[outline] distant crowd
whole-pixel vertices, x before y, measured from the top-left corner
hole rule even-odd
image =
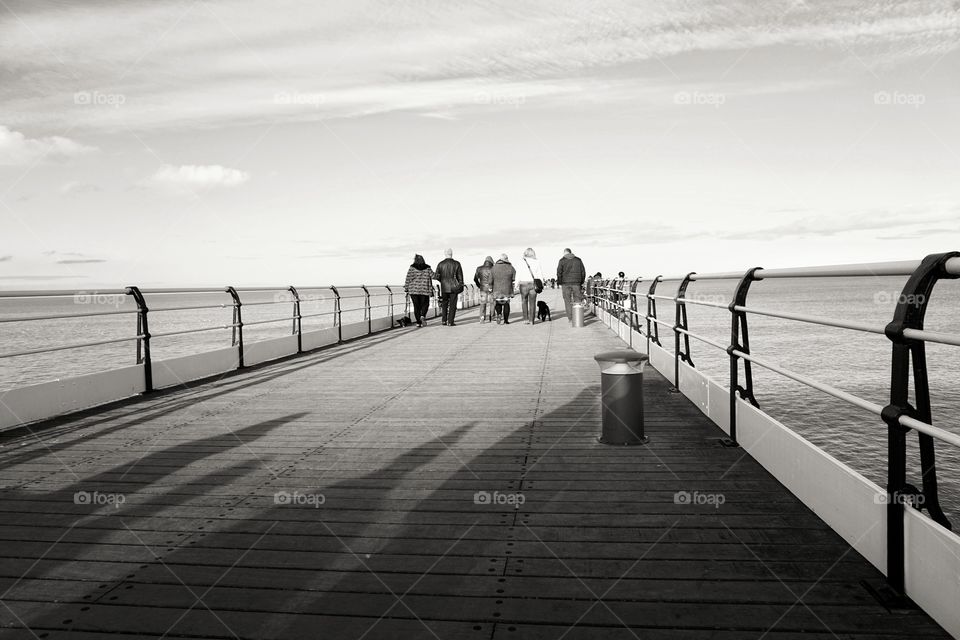
[[[542,320],[549,317],[549,310],[542,302],[538,310],[537,295],[542,292],[546,281],[561,288],[568,321],[572,321],[572,306],[583,302],[586,272],[582,261],[567,247],[558,264],[555,279],[545,280],[541,264],[532,248],[526,248],[522,258],[523,264],[513,265],[505,252],[495,262],[490,255],[476,269],[473,280],[480,294],[480,323],[510,324],[511,299],[518,295],[524,324],[535,324],[538,317]],[[461,264],[453,258],[453,249],[446,249],[444,258],[434,271],[418,253],[407,273],[404,289],[410,296],[417,326],[424,326],[431,296],[435,295],[434,281],[439,281],[439,302],[443,326],[455,326],[458,296],[466,287]]]

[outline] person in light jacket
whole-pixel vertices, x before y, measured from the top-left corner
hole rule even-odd
[[[410,266],[407,273],[404,288],[410,297],[418,327],[422,327],[425,323],[430,299],[434,293],[433,279],[435,275],[430,266],[425,261],[422,255],[416,254],[413,262]]]
[[[527,248],[523,255],[523,264],[518,265],[516,278],[519,292],[523,318],[525,324],[535,324],[538,292],[534,281],[539,281],[542,288],[543,274],[540,262],[532,248]]]
[[[510,302],[513,292],[516,275],[516,270],[509,261],[507,254],[501,254],[500,259],[493,265],[493,295],[496,302],[495,310],[498,324],[509,324]]]

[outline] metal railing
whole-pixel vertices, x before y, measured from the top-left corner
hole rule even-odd
[[[651,278],[648,290],[642,294],[638,288],[643,279],[588,282],[588,292],[595,307],[622,320],[647,340],[648,354],[651,344],[661,346],[660,326],[674,333],[674,387],[680,389],[680,361],[695,368],[690,351],[690,338],[729,354],[729,444],[737,447],[737,397],[760,407],[754,395],[752,365],[759,366],[880,417],[887,428],[887,580],[900,596],[905,588],[904,504],[927,510],[932,520],[950,530],[951,526],[939,503],[935,457],[935,441],[960,447],[960,436],[933,425],[925,349],[926,342],[959,346],[960,335],[925,330],[924,317],[936,282],[960,277],[960,251],[929,255],[924,260],[782,269],[752,268],[742,272],[704,274],[690,273],[678,276]],[[890,402],[882,406],[752,354],[749,341],[748,316],[752,314],[885,336],[892,344]],[[751,283],[767,279],[792,278],[859,277],[868,276],[908,276],[890,322],[883,326],[832,318],[746,306]],[[693,332],[688,328],[686,304],[726,309],[731,313],[730,343],[723,344]],[[732,280],[738,282],[733,296],[727,304],[689,298],[686,292],[691,281]],[[922,487],[918,489],[906,481],[907,457],[906,436],[911,429],[918,433]],[[672,324],[658,317],[656,302],[673,302],[675,312]],[[657,285],[666,282],[678,282],[674,296],[657,294]],[[646,299],[646,312],[640,312],[639,298]],[[912,381],[915,404],[909,402]],[[740,375],[741,360],[743,364],[743,384]]]
[[[402,315],[409,316],[411,308],[410,297],[403,292],[403,285],[352,286],[273,287],[175,288],[142,289],[136,286],[95,292],[98,297],[111,296],[118,300],[129,299],[134,301],[137,309],[104,311],[87,311],[65,314],[29,315],[0,318],[0,324],[40,322],[54,320],[130,315],[136,315],[136,332],[132,336],[27,349],[0,353],[0,360],[31,355],[129,342],[136,342],[136,364],[144,365],[144,387],[146,392],[154,391],[151,344],[155,339],[231,329],[231,346],[238,347],[238,368],[244,368],[244,327],[291,322],[291,334],[297,336],[297,353],[303,353],[303,319],[331,316],[337,331],[337,343],[343,342],[343,314],[364,312],[363,320],[367,325],[367,336],[373,333],[374,311],[387,310],[381,318],[390,317],[390,328],[397,328],[398,308],[396,297],[402,293],[404,300]],[[149,323],[159,313],[164,313],[232,308],[232,323],[151,333]],[[190,304],[175,306],[148,307],[146,296],[177,294],[217,294],[229,294],[231,301],[219,304]],[[73,291],[0,291],[0,299],[35,299],[76,298],[90,294]],[[281,317],[252,321],[244,319],[243,308],[269,305],[292,305],[292,313]],[[302,313],[302,303],[325,298],[301,294],[301,291],[323,291],[332,293],[333,310],[313,313]],[[469,284],[457,302],[462,309],[478,303],[479,293],[475,286]],[[272,300],[244,300],[244,294],[275,293]],[[363,300],[362,306],[344,310],[344,300]],[[438,315],[438,305],[434,304],[434,316]],[[386,290],[382,292],[372,292],[370,288]],[[440,299],[438,286],[435,299]]]

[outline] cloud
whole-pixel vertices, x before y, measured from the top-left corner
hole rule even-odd
[[[61,194],[70,195],[76,194],[91,193],[101,191],[100,187],[94,184],[80,181],[69,181],[61,186],[59,190]]]
[[[70,123],[113,130],[194,125],[217,126],[267,118],[316,119],[409,110],[433,117],[456,117],[468,109],[508,110],[522,99],[576,96],[597,99],[623,81],[641,96],[651,78],[636,66],[650,61],[674,69],[674,57],[779,48],[778,61],[801,58],[807,66],[795,80],[786,76],[787,68],[775,78],[786,90],[804,90],[804,78],[827,76],[831,66],[893,66],[924,56],[933,63],[960,47],[960,16],[948,0],[874,3],[863,0],[813,0],[765,3],[750,0],[558,2],[551,0],[461,2],[382,0],[305,5],[291,0],[264,3],[212,0],[196,6],[162,2],[57,4],[23,3],[24,20],[0,25],[0,68],[11,71],[0,89],[0,101],[25,122]],[[98,88],[103,94],[129,97],[120,110],[109,105],[75,104],[75,90]],[[70,60],[76,83],[63,83],[63,60]],[[489,104],[477,105],[476,94],[490,91]],[[675,68],[688,69],[681,58]]]
[[[13,256],[11,255],[3,255],[5,256],[0,256],[0,262],[8,262],[13,260]]]
[[[950,223],[960,217],[960,206],[946,207],[939,206],[931,210],[922,210],[918,208],[895,211],[874,211],[828,215],[805,216],[779,224],[748,231],[736,231],[723,234],[722,238],[738,240],[772,240],[795,237],[828,237],[852,232],[869,233],[901,229],[906,230],[891,237],[903,237],[908,234],[915,234],[910,228],[920,224]]]
[[[21,275],[6,275],[0,276],[0,280],[11,281],[15,281],[19,280],[24,281],[63,280],[66,279],[78,279],[83,278],[86,276],[70,275],[31,275],[23,274]]]
[[[54,161],[67,159],[96,151],[95,147],[83,145],[67,138],[59,136],[54,136],[38,138],[29,138],[25,135],[0,124],[0,165],[27,165],[49,160]]]
[[[177,167],[170,165],[164,165],[148,180],[149,184],[160,189],[176,193],[194,193],[213,189],[238,187],[248,181],[250,176],[247,172],[218,165],[184,165]]]
[[[56,261],[57,264],[82,264],[99,263],[103,263],[107,261],[103,259],[64,259]]]
[[[497,251],[496,247],[515,246],[518,238],[523,238],[524,243],[534,247],[549,245],[608,247],[657,245],[711,235],[708,229],[693,231],[677,226],[645,222],[634,225],[626,224],[593,229],[554,227],[514,227],[480,233],[457,235],[433,235],[419,236],[416,240],[402,239],[360,247],[364,253],[385,256],[400,256],[423,251],[424,247],[452,247],[457,251],[466,252],[477,251],[484,252]],[[299,257],[306,258],[354,257],[358,248],[354,246],[331,245],[320,247],[318,251]]]

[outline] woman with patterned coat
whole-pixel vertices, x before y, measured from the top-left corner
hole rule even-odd
[[[426,321],[426,317],[429,307],[429,300],[434,294],[433,281],[435,277],[434,271],[425,261],[422,255],[416,253],[413,264],[409,267],[406,277],[404,289],[409,295],[412,303],[416,321],[418,327],[422,327]]]

